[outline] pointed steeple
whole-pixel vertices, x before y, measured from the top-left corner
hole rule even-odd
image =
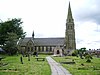
[[[34,32],[33,30],[32,37],[34,40]]]
[[[72,13],[70,3],[69,1],[68,13],[67,18],[67,22],[73,22],[73,21]]]
[[[69,1],[68,13],[66,22],[66,26],[65,37],[65,42],[66,50],[75,50],[76,48],[75,34],[75,30],[74,26],[75,28],[74,24],[74,20],[72,14],[70,3]]]

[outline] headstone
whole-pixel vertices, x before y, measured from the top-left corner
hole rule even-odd
[[[37,57],[38,57],[38,52],[35,51],[33,55]]]
[[[36,57],[38,57],[38,53],[36,51]]]
[[[30,61],[30,55],[28,53],[28,61]]]
[[[23,60],[21,55],[20,60],[23,65]]]

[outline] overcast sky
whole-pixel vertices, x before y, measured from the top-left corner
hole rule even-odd
[[[0,0],[0,19],[3,21],[7,20],[9,18],[22,18],[23,23],[22,25],[25,32],[27,32],[26,38],[27,37],[31,37],[33,31],[34,29],[35,37],[41,38],[42,37],[65,37],[65,27],[67,17],[68,7],[69,1],[70,1],[73,17],[74,18],[76,38],[76,44],[77,48],[86,47],[87,49],[91,48],[92,49],[97,48],[95,49],[100,48],[100,14],[100,0]]]

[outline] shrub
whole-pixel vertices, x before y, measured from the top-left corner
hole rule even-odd
[[[87,59],[86,62],[91,62],[92,56],[89,54],[85,56],[85,59]]]
[[[78,50],[75,50],[72,52],[72,56],[78,56]]]

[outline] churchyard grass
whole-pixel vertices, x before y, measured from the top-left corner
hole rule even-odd
[[[0,67],[0,75],[51,75],[51,72],[50,67],[47,61],[46,60],[44,61],[38,61],[34,58],[36,57],[30,56],[30,61],[28,61],[28,57],[23,57],[23,64],[21,64],[20,60],[20,56],[22,55],[17,55],[19,56],[4,56],[7,58],[5,58],[1,61],[0,62],[2,64],[7,64],[3,66],[1,64]],[[39,55],[39,57],[45,57],[48,55]]]
[[[67,56],[65,57],[51,57],[58,62],[68,62],[74,60],[75,62],[75,64],[60,64],[67,69],[68,70],[69,70],[72,75],[100,75],[100,58],[93,57],[92,61],[91,59],[92,62],[91,63],[87,63],[86,60],[87,59],[81,59],[78,57]]]

